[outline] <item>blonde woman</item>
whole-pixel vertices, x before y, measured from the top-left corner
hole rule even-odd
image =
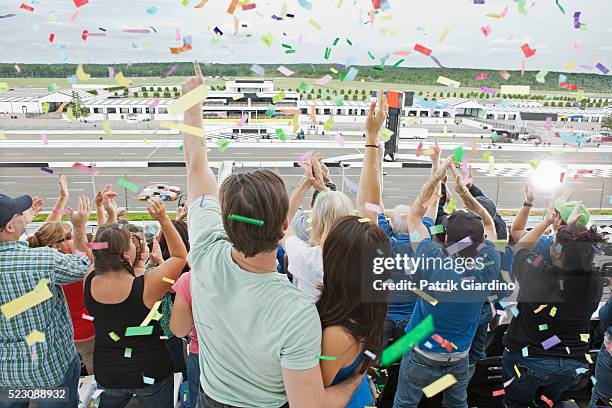
[[[84,304],[83,285],[83,281],[79,281],[62,286],[70,312],[74,334],[74,342],[78,353],[89,374],[93,373],[93,354],[95,331],[93,323],[86,318],[89,314]],[[34,234],[27,239],[30,248],[47,247],[55,248],[60,252],[64,254],[71,254],[75,253],[71,224],[56,221],[44,223]]]
[[[308,191],[313,186],[319,193],[312,209],[311,219],[310,238],[307,243],[296,236],[291,228],[287,229],[282,244],[288,258],[289,264],[288,269],[292,276],[294,285],[307,294],[316,302],[320,294],[320,286],[323,281],[323,272],[322,249],[325,239],[336,220],[345,216],[353,214],[354,208],[352,202],[344,193],[327,189],[323,181],[323,171],[322,166],[316,155],[311,155],[304,176],[290,198],[288,220],[292,219]]]

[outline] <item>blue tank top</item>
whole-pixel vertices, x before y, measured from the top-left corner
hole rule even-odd
[[[362,408],[365,406],[374,406],[375,402],[374,396],[370,387],[368,378],[366,374],[363,380],[354,393],[346,408]],[[363,357],[363,353],[360,353],[352,364],[339,370],[331,385],[335,385],[343,381],[353,375],[356,369],[359,365]]]

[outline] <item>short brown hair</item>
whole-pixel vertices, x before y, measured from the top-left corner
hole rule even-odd
[[[219,195],[224,227],[234,247],[248,257],[252,257],[260,253],[273,251],[278,245],[284,234],[284,227],[288,211],[288,197],[283,180],[274,172],[270,170],[257,170],[249,173],[235,173],[226,178],[221,186]],[[229,219],[229,215],[236,215],[264,221],[262,226]]]

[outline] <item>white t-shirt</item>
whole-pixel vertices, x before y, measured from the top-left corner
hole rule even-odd
[[[288,269],[294,278],[294,284],[301,290],[310,296],[316,302],[321,293],[318,287],[323,283],[323,268],[322,251],[320,246],[313,246],[295,236],[292,236],[286,239],[285,248],[289,260]]]
[[[279,407],[288,402],[282,376],[282,368],[293,370],[305,370],[318,366],[321,343],[321,323],[315,306],[307,296],[289,283],[284,275],[278,273],[258,274],[245,271],[233,262],[231,255],[232,246],[223,227],[221,211],[218,200],[213,197],[195,197],[189,207],[188,224],[191,247],[190,251],[192,306],[199,342],[200,383],[205,393],[218,402],[239,407]]]

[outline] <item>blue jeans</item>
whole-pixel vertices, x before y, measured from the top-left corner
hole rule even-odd
[[[197,404],[200,382],[199,354],[189,354],[187,361],[187,377],[189,385],[189,404],[190,408],[195,408]]]
[[[475,371],[475,364],[486,357],[486,344],[488,333],[488,324],[492,321],[493,317],[492,311],[489,303],[487,301],[481,310],[478,326],[469,351],[469,363],[468,372],[470,380]]]
[[[597,381],[592,391],[592,398],[590,402],[589,408],[593,408],[598,407],[598,399],[601,399],[599,406],[606,406],[605,402],[607,403],[612,396],[612,357],[605,347],[605,343],[603,343],[598,355],[595,371],[595,377]]]
[[[416,408],[422,397],[422,388],[430,384],[441,377],[447,374],[453,374],[458,382],[444,390],[444,399],[448,408],[467,408],[467,386],[469,381],[468,374],[468,358],[467,356],[458,361],[450,362],[440,362],[431,360],[426,358],[412,350],[405,354],[402,359],[398,384],[393,407],[396,408]]]
[[[521,352],[511,352],[504,350],[502,366],[502,379],[504,383],[514,377],[512,384],[505,388],[504,401],[505,406],[509,408],[534,406],[546,406],[540,398],[542,394],[552,401],[557,402],[565,392],[579,381],[582,375],[577,373],[575,369],[588,368],[587,364],[571,358],[550,357],[542,358],[524,358]],[[514,368],[515,364],[521,375],[519,379]]]
[[[63,388],[67,389],[66,399],[60,400],[37,400],[37,404],[38,408],[70,408],[77,407],[79,401],[78,390],[78,386],[81,367],[81,363],[77,354],[74,359],[69,365],[62,383],[56,386],[43,388],[48,389]],[[30,401],[13,401],[8,400],[8,389],[6,388],[0,390],[0,408],[28,408]],[[9,387],[12,389],[16,389],[20,387]]]
[[[100,401],[99,408],[121,408],[126,406],[134,394],[141,406],[148,408],[166,408],[174,406],[174,383],[173,376],[169,376],[168,378],[143,388],[131,389],[114,389],[99,387],[104,390],[100,396]]]

